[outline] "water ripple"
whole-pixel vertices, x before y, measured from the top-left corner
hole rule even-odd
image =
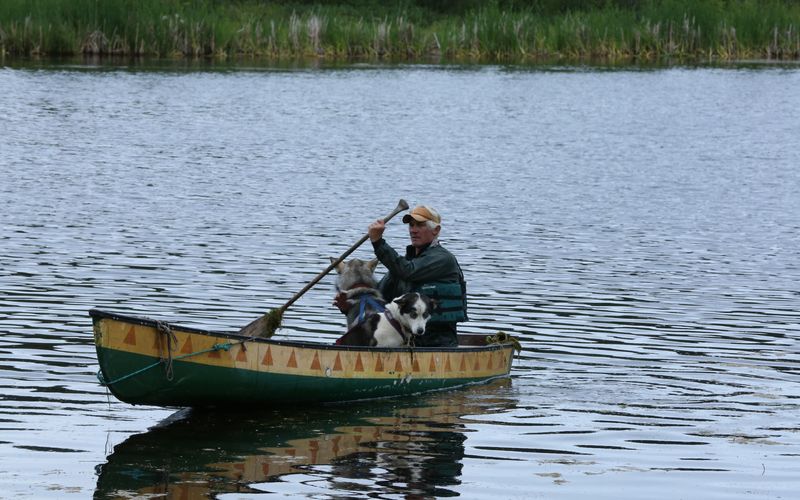
[[[0,485],[7,494],[52,497],[127,494],[251,491],[314,496],[462,495],[470,498],[552,496],[619,497],[622,482],[629,498],[657,496],[666,489],[692,497],[700,484],[710,498],[791,496],[796,489],[795,459],[800,455],[800,399],[799,224],[800,156],[785,123],[800,123],[799,72],[697,70],[574,72],[438,69],[422,68],[317,71],[149,71],[0,68],[0,106],[4,111],[0,196],[0,468],[9,472]],[[517,335],[525,349],[514,361],[511,384],[365,407],[227,417],[178,414],[152,430],[171,410],[120,405],[99,384],[88,309],[95,307],[222,331],[233,331],[288,299],[361,235],[368,224],[401,198],[435,204],[444,213],[443,243],[457,254],[467,275],[471,321],[461,331],[489,335],[501,330]],[[280,336],[329,342],[342,332],[343,317],[330,305],[334,282],[328,277],[288,310]],[[407,240],[402,224],[391,224],[385,237],[398,248]],[[199,460],[179,470],[172,453]],[[129,486],[131,466],[146,479]],[[744,89],[752,99],[743,103],[735,89]],[[169,475],[168,491],[153,490]]]

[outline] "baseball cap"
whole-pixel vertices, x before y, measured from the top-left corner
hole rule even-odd
[[[441,224],[441,216],[433,209],[423,205],[420,205],[413,208],[408,214],[404,215],[402,221],[407,224],[413,219],[419,222],[431,221],[437,224]]]

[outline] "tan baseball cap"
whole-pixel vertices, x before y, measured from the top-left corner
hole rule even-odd
[[[402,221],[407,224],[413,219],[419,222],[431,221],[437,224],[441,224],[441,218],[436,211],[423,205],[419,205],[412,209],[408,214],[404,215]]]

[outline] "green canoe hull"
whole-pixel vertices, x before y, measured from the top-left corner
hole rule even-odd
[[[149,319],[92,310],[96,348],[100,369],[99,378],[117,398],[126,403],[172,407],[188,407],[241,405],[272,406],[284,404],[337,402],[409,395],[485,382],[509,375],[514,347],[511,342],[487,339],[483,336],[463,336],[460,340],[464,345],[452,348],[367,348],[330,345],[318,343],[245,338],[236,335],[181,327]]]

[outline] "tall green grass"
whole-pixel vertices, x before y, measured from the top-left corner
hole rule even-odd
[[[551,0],[467,2],[397,0],[391,3],[373,0],[298,2],[263,2],[252,0],[1,0],[0,5],[0,53],[13,56],[85,54],[190,58],[225,58],[243,56],[269,58],[323,57],[342,60],[383,58],[399,60],[442,59],[495,61],[580,58],[626,59],[693,58],[742,59],[751,58],[800,59],[800,2],[789,0],[577,0],[557,2]]]

